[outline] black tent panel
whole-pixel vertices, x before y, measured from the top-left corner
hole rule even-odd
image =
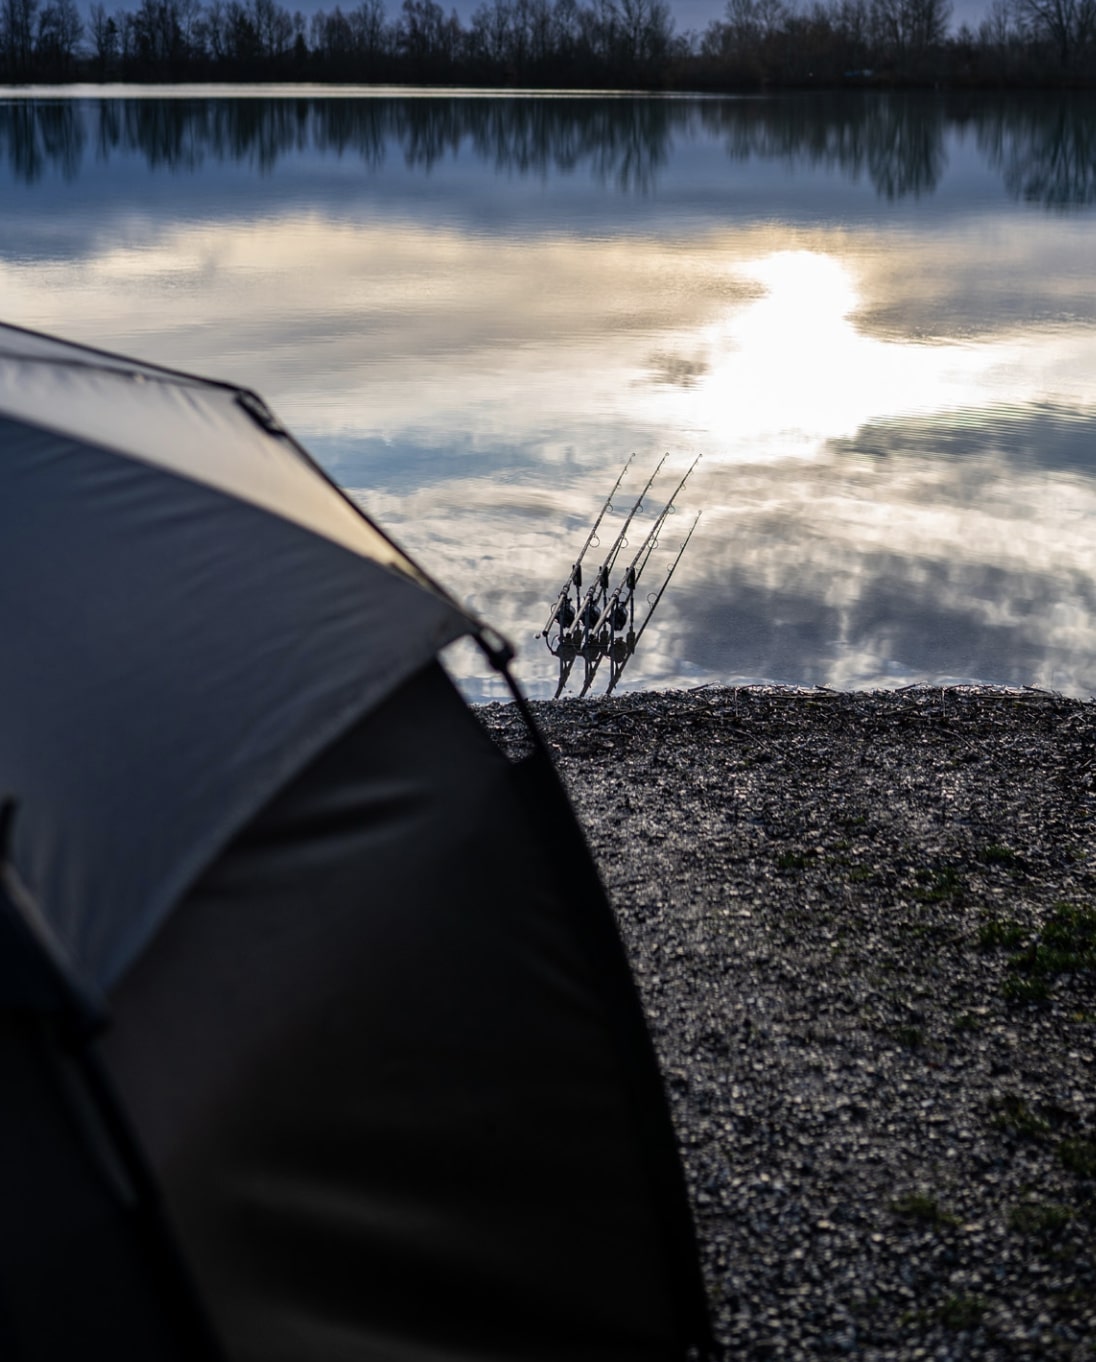
[[[92,1050],[92,1037],[104,1018],[103,999],[68,968],[67,960],[7,858],[14,802],[0,803],[0,1122],[0,1356],[7,1362],[48,1362],[77,1355],[132,1362],[153,1357],[168,1362],[218,1362],[222,1355],[163,1215],[156,1184],[112,1088]]]
[[[191,1362],[212,1357],[204,1326],[155,1218],[151,1218],[118,1153],[81,1069],[54,1023],[34,1014],[2,1012],[0,1016],[0,1078],[4,1091],[4,1117],[0,1125],[0,1355],[11,1362],[58,1362],[69,1357],[108,1358],[115,1362]]]
[[[497,752],[437,666],[420,674],[329,749],[284,789],[199,881],[114,993],[115,1021],[103,1051],[163,1182],[171,1214],[231,1357],[238,1362],[448,1362],[458,1358],[608,1362],[677,1358],[704,1333],[687,1291],[696,1281],[679,1186],[663,1181],[640,1131],[666,1122],[658,1081],[639,1082],[583,922],[597,884],[572,843],[550,836],[554,814],[538,825],[517,770]]]

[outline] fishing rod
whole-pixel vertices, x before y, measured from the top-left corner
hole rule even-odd
[[[566,611],[570,590],[573,584],[577,589],[581,589],[582,580],[581,567],[583,557],[594,541],[601,522],[605,515],[612,507],[612,500],[635,456],[634,451],[626,462],[594,523],[580,552],[573,564],[570,576],[559,593],[545,627],[536,637],[546,636],[552,627]],[[573,621],[573,617],[561,625],[566,629]]]
[[[630,636],[634,633],[634,612],[635,588],[658,542],[658,536],[667,518],[675,508],[674,503],[701,458],[699,454],[682,477],[673,493],[659,513],[614,592],[604,600],[603,609],[588,635],[583,652],[585,663],[584,683],[579,698],[586,694],[593,683],[602,660],[627,641],[616,637],[627,628]]]
[[[593,625],[601,613],[597,606],[598,595],[603,602],[608,595],[610,575],[621,548],[626,544],[626,534],[634,517],[640,509],[645,498],[669,455],[664,454],[628,514],[622,528],[599,569],[594,583],[588,590],[580,605],[573,632],[581,629],[584,647],[591,634]]]
[[[557,687],[553,699],[558,699],[566,686],[578,654],[578,648],[567,638],[561,637],[555,649],[550,649],[559,661],[559,677]]]
[[[664,581],[652,601],[638,632],[629,631],[627,638],[618,641],[621,646],[620,659],[612,658],[610,680],[605,693],[610,696],[622,674],[651,618],[693,535],[702,513],[698,512],[687,534],[666,574]]]
[[[624,628],[624,621],[616,622],[623,592],[629,611],[629,623],[634,617],[634,594],[635,588],[658,542],[658,536],[668,516],[676,509],[674,503],[702,456],[697,455],[653,523],[646,537],[625,572],[623,579],[608,599],[600,616],[593,627],[593,633],[598,634],[608,622],[614,634]]]
[[[593,682],[601,662],[613,646],[614,640],[612,631],[607,638],[600,632],[591,634],[592,642],[586,644],[582,651],[584,659],[584,681],[578,698],[585,696]],[[602,613],[602,619],[609,612],[611,601]]]
[[[673,562],[667,571],[666,576],[653,601],[651,601],[649,610],[636,636],[637,645],[658,604],[692,537],[703,512],[698,512]]]
[[[572,655],[568,660],[560,659],[560,672],[557,687],[552,699],[558,699],[565,688],[570,676],[571,671],[574,665],[575,655]]]

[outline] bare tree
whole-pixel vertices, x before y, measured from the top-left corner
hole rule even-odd
[[[223,0],[209,0],[200,15],[195,36],[195,42],[208,56],[213,63],[218,65],[223,63],[227,56],[227,19]]]
[[[314,13],[311,22],[311,41],[313,50],[327,63],[341,69],[350,62],[354,49],[354,31],[349,19],[337,4],[330,13],[321,10]]]
[[[90,31],[93,51],[100,78],[105,78],[113,69],[118,59],[120,35],[116,19],[107,13],[103,4],[96,0],[89,9]]]
[[[1015,0],[992,0],[978,27],[977,41],[985,47],[1003,48],[1020,39],[1022,35],[1021,26],[1017,21]]]
[[[182,54],[182,36],[180,26],[179,0],[142,0],[133,16],[135,56],[142,67],[157,74],[166,74],[174,69]]]
[[[1096,32],[1096,0],[1016,0],[1016,12],[1021,22],[1030,29],[1034,37],[1048,42],[1055,50],[1062,67],[1068,67],[1077,55],[1093,42]]]
[[[289,12],[271,0],[252,0],[249,7],[251,21],[256,37],[258,56],[268,62],[277,62],[289,52],[293,39],[293,21]]]
[[[383,0],[362,0],[347,16],[351,31],[355,57],[369,66],[378,61],[387,52],[389,45],[388,28]]]
[[[0,0],[0,39],[9,77],[20,79],[29,73],[34,52],[35,20],[38,8],[38,0]]]
[[[643,71],[664,61],[669,52],[673,39],[673,21],[666,0],[615,0],[617,43],[615,58],[626,70]]]
[[[552,61],[556,54],[556,18],[550,0],[526,0],[525,11],[530,63],[534,68],[543,67]]]
[[[946,39],[952,8],[951,0],[872,0],[872,22],[877,40],[885,50],[889,49],[901,64],[915,62],[932,49],[940,47]]]
[[[41,69],[54,77],[63,78],[69,74],[76,56],[77,48],[82,38],[84,25],[74,0],[50,0],[39,13],[36,45],[36,55]]]
[[[577,0],[555,0],[552,9],[552,30],[555,58],[566,62],[572,58],[577,48],[580,34],[579,8]]]
[[[259,37],[252,8],[238,0],[227,0],[225,11],[225,41],[228,60],[238,68],[252,69],[261,56]]]
[[[512,32],[514,17],[509,0],[484,0],[472,13],[468,44],[474,55],[499,68],[505,68],[510,59],[512,50]]]
[[[204,48],[204,26],[201,0],[176,0],[176,17],[180,55],[182,60],[188,62],[202,55]]]
[[[859,55],[867,51],[870,30],[870,10],[868,0],[838,0],[831,10],[837,32],[852,51]]]
[[[435,0],[403,0],[395,38],[399,49],[419,75],[430,69],[449,67],[456,53],[461,28],[455,10],[447,17],[441,5]]]
[[[712,23],[703,35],[702,50],[706,56],[736,65],[757,75],[763,74],[765,66],[765,51],[786,27],[790,12],[785,0],[727,0],[724,20]]]

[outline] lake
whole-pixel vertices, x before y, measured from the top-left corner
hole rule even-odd
[[[848,689],[966,681],[1038,686],[1086,697],[1096,689],[1096,109],[1092,97],[824,95],[742,98],[539,96],[306,89],[0,91],[0,318],[257,388],[336,479],[443,583],[518,646],[518,674],[535,697],[556,692],[560,663],[537,636],[619,474],[632,457],[582,567],[588,592],[651,474],[667,457],[616,550],[611,586],[638,562],[632,630],[658,605],[616,678],[619,690],[760,680]],[[451,658],[467,695],[486,700],[503,692],[470,648]],[[614,670],[611,658],[589,679],[580,656],[564,693],[604,691]],[[702,456],[662,522],[656,519],[696,456]]]

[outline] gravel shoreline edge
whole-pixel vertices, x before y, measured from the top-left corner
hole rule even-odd
[[[582,821],[621,927],[664,1075],[692,1199],[717,1336],[726,1359],[854,1357],[869,1359],[1096,1359],[1096,704],[1038,691],[966,686],[863,693],[750,686],[533,703],[532,708]],[[502,746],[515,743],[520,722],[513,706],[491,704],[476,711]]]

